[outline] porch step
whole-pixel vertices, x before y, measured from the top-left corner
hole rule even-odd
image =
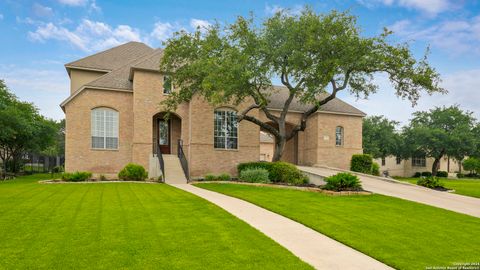
[[[165,168],[165,183],[172,184],[176,184],[187,183],[187,179],[185,175],[179,159],[176,155],[163,155],[164,164]]]

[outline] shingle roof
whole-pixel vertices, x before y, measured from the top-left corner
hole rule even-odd
[[[150,53],[155,50],[145,44],[138,42],[129,42],[122,45],[97,53],[75,61],[66,64],[67,70],[72,67],[103,70],[108,71],[114,70],[119,68],[125,65],[130,62],[146,55]]]
[[[361,116],[365,116],[366,114],[358,109],[347,103],[337,98],[336,98],[321,106],[319,111],[340,113],[360,115]],[[274,86],[271,94],[269,97],[269,103],[267,107],[273,109],[283,109],[284,103],[288,97],[289,93],[287,88],[282,86]],[[313,106],[301,103],[297,98],[294,98],[291,104],[289,109],[292,111],[296,111],[303,112],[307,110]]]

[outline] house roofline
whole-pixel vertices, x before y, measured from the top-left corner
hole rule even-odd
[[[113,70],[105,69],[101,69],[85,67],[78,66],[74,66],[66,64],[65,67],[69,76],[70,76],[70,70],[73,69],[89,71],[103,72],[107,73]]]
[[[116,88],[101,87],[91,86],[85,85],[76,91],[61,103],[60,106],[65,113],[65,106],[79,94],[85,90],[86,89],[96,90],[111,91],[122,92],[133,93],[133,90]]]

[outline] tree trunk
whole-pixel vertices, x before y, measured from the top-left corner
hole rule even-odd
[[[441,157],[436,157],[434,161],[432,167],[432,176],[436,176],[440,166],[440,161]]]
[[[281,158],[285,147],[286,141],[285,137],[284,139],[280,138],[280,139],[275,138],[275,144],[274,153],[273,155],[272,162],[279,161],[280,161]]]

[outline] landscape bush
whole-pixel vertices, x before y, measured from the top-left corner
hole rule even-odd
[[[325,178],[326,185],[323,187],[328,190],[341,191],[357,191],[362,189],[360,181],[358,177],[349,173],[338,173],[338,174]]]
[[[104,174],[100,174],[99,177],[99,181],[107,181],[108,180],[106,176]]]
[[[417,181],[417,185],[423,186],[429,188],[444,188],[444,184],[442,183],[438,177],[428,176],[430,177],[422,177]]]
[[[76,182],[86,181],[92,177],[92,173],[91,172],[81,171],[76,171],[78,172],[70,173],[63,173],[61,178],[62,178],[63,181]]]
[[[254,162],[242,163],[237,166],[238,172],[240,176],[243,170],[250,169],[256,169],[261,168],[267,170],[269,174],[269,180],[272,182],[279,182],[296,185],[307,184],[309,181],[308,177],[302,172],[294,165],[287,162],[278,161],[276,162]]]
[[[56,166],[52,168],[52,172],[55,173],[64,172],[64,170],[63,166]]]
[[[269,179],[269,173],[266,169],[262,168],[248,168],[250,169],[245,169],[241,171],[240,176],[239,175],[240,180],[253,183],[266,183],[270,182]]]
[[[465,178],[465,175],[462,173],[457,173],[456,177],[457,175],[457,178]]]
[[[425,171],[421,173],[421,176],[428,177],[432,176],[432,173],[428,171]]]
[[[231,175],[227,173],[223,173],[219,175],[209,174],[205,175],[204,180],[207,181],[230,181],[231,179]]]
[[[414,172],[416,173],[412,176],[415,178],[418,178],[422,176],[421,172]]]
[[[371,155],[365,154],[354,154],[356,155],[352,155],[350,167],[350,170],[353,171],[367,174],[371,174],[372,173],[373,159]]]
[[[470,174],[477,173],[479,173],[480,171],[480,159],[478,159],[474,157],[470,157],[466,159],[462,162],[462,163],[464,170],[469,171],[470,171]]]
[[[448,172],[444,171],[438,171],[436,176],[439,177],[444,177],[444,178],[448,177]]]
[[[126,181],[144,181],[148,176],[147,172],[144,168],[143,166],[136,164],[132,163],[128,163],[118,174],[119,179]]]
[[[371,174],[375,176],[380,176],[380,167],[378,163],[374,162],[372,164]]]

